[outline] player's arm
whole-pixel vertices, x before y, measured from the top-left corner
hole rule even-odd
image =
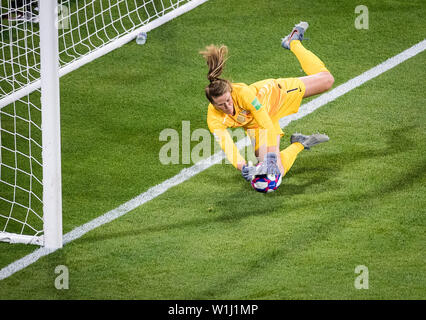
[[[258,157],[262,160],[264,159],[266,154],[272,152],[276,154],[278,159],[277,163],[281,172],[284,173],[284,169],[281,162],[280,152],[279,148],[280,134],[276,130],[274,125],[265,107],[260,103],[255,95],[247,92],[246,101],[246,106],[248,110],[252,113],[261,130],[259,137],[259,153]]]
[[[214,119],[208,119],[208,123],[209,129],[224,152],[227,158],[234,167],[241,171],[244,165],[246,165],[246,160],[242,157],[231,136],[228,131],[226,126],[222,124],[218,121]]]

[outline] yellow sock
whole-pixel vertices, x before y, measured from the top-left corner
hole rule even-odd
[[[285,174],[289,171],[293,164],[297,156],[304,148],[304,147],[301,143],[297,142],[293,143],[285,149],[280,152],[281,159],[285,172]]]
[[[302,68],[307,75],[312,75],[321,72],[325,72],[323,71],[330,72],[325,66],[323,62],[314,54],[310,51],[303,47],[303,46],[299,40],[292,40],[290,43],[290,49],[295,55],[299,61]]]

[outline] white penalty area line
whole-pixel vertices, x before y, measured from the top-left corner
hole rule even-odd
[[[179,173],[173,177],[149,189],[145,192],[118,207],[83,225],[78,227],[64,235],[63,242],[64,245],[83,236],[90,231],[114,220],[164,193],[169,189],[180,184],[224,159],[224,152],[219,152],[208,158],[197,163],[191,167],[184,169]],[[339,97],[360,86],[366,82],[391,69],[410,58],[422,52],[426,49],[426,40],[423,40],[410,48],[376,66],[330,91],[320,96],[301,106],[298,113],[281,119],[280,124],[282,128],[286,127],[290,122],[300,119]],[[43,247],[12,263],[0,270],[0,280],[7,278],[17,272],[27,267],[42,257],[47,255],[57,250]],[[241,148],[249,144],[249,139],[246,138],[241,140],[236,144]]]

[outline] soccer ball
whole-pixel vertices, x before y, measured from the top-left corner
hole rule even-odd
[[[280,185],[282,181],[282,177],[281,174],[275,175],[271,174],[269,175],[266,174],[262,175],[255,175],[252,180],[251,183],[252,186],[256,191],[264,193],[269,193],[275,191]]]

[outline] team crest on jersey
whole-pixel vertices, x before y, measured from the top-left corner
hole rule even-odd
[[[236,120],[241,123],[246,122],[247,118],[247,115],[250,113],[246,110],[241,110],[238,115]]]

